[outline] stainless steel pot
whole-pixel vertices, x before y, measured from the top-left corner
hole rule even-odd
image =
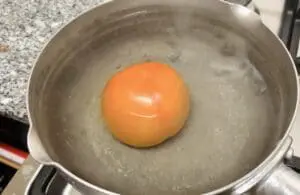
[[[297,75],[293,61],[282,43],[271,31],[267,29],[256,14],[244,7],[215,0],[192,0],[188,1],[176,0],[112,0],[106,1],[75,19],[57,33],[45,47],[37,60],[30,79],[27,104],[31,127],[28,137],[29,148],[32,155],[39,162],[57,167],[70,183],[85,194],[151,194],[217,194],[221,193],[238,194],[250,193],[263,194],[300,194],[299,177],[283,163],[283,159],[292,156],[290,132],[296,112],[298,97]],[[123,66],[142,60],[156,60],[169,63],[181,73],[190,89],[192,104],[192,112],[187,125],[182,134],[162,145],[148,150],[139,150],[130,148],[121,144],[112,138],[101,121],[98,107],[99,95],[109,77]]]

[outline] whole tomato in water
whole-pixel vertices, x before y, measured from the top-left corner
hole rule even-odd
[[[170,65],[154,62],[147,62],[145,63],[132,65],[117,73],[108,81],[101,95],[101,106],[102,116],[108,128],[112,132],[113,136],[123,143],[135,147],[147,147],[154,146],[163,142],[169,138],[177,134],[182,128],[188,116],[190,105],[188,89],[180,75]]]

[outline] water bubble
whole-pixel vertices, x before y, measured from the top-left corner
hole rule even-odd
[[[220,49],[220,53],[225,56],[234,56],[236,53],[236,48],[234,44],[227,42],[223,44]]]

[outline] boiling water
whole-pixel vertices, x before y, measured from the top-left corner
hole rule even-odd
[[[69,159],[61,163],[92,183],[113,191],[131,195],[176,194],[197,194],[215,189],[225,185],[239,178],[259,164],[269,150],[265,143],[273,144],[275,139],[272,135],[272,130],[274,123],[270,123],[274,117],[272,104],[267,86],[248,55],[252,48],[251,44],[241,37],[222,28],[218,28],[213,25],[209,28],[196,28],[183,32],[175,28],[170,27],[164,32],[149,33],[134,31],[130,33],[116,34],[113,39],[107,39],[97,48],[86,48],[89,52],[83,55],[79,55],[69,62],[64,73],[69,71],[73,74],[62,74],[55,85],[56,95],[50,97],[52,101],[57,102],[57,107],[48,108],[48,113],[60,113],[56,115],[50,115],[49,127],[62,129],[55,134],[49,132],[49,136],[55,141],[56,152],[60,159]],[[123,145],[111,137],[101,119],[99,96],[109,78],[118,71],[131,64],[149,60],[167,63],[174,67],[182,76],[189,89],[191,101],[191,111],[187,124],[179,135],[159,146],[148,150],[139,150]],[[77,153],[81,154],[80,158],[76,157]],[[63,145],[69,147],[59,147]]]

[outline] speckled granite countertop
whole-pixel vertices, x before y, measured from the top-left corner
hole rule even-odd
[[[27,120],[25,98],[28,78],[35,59],[48,39],[63,25],[83,11],[99,3],[104,0],[60,0],[56,1],[36,0],[25,0],[21,1],[11,0],[0,0],[0,115],[4,115],[27,123]]]

